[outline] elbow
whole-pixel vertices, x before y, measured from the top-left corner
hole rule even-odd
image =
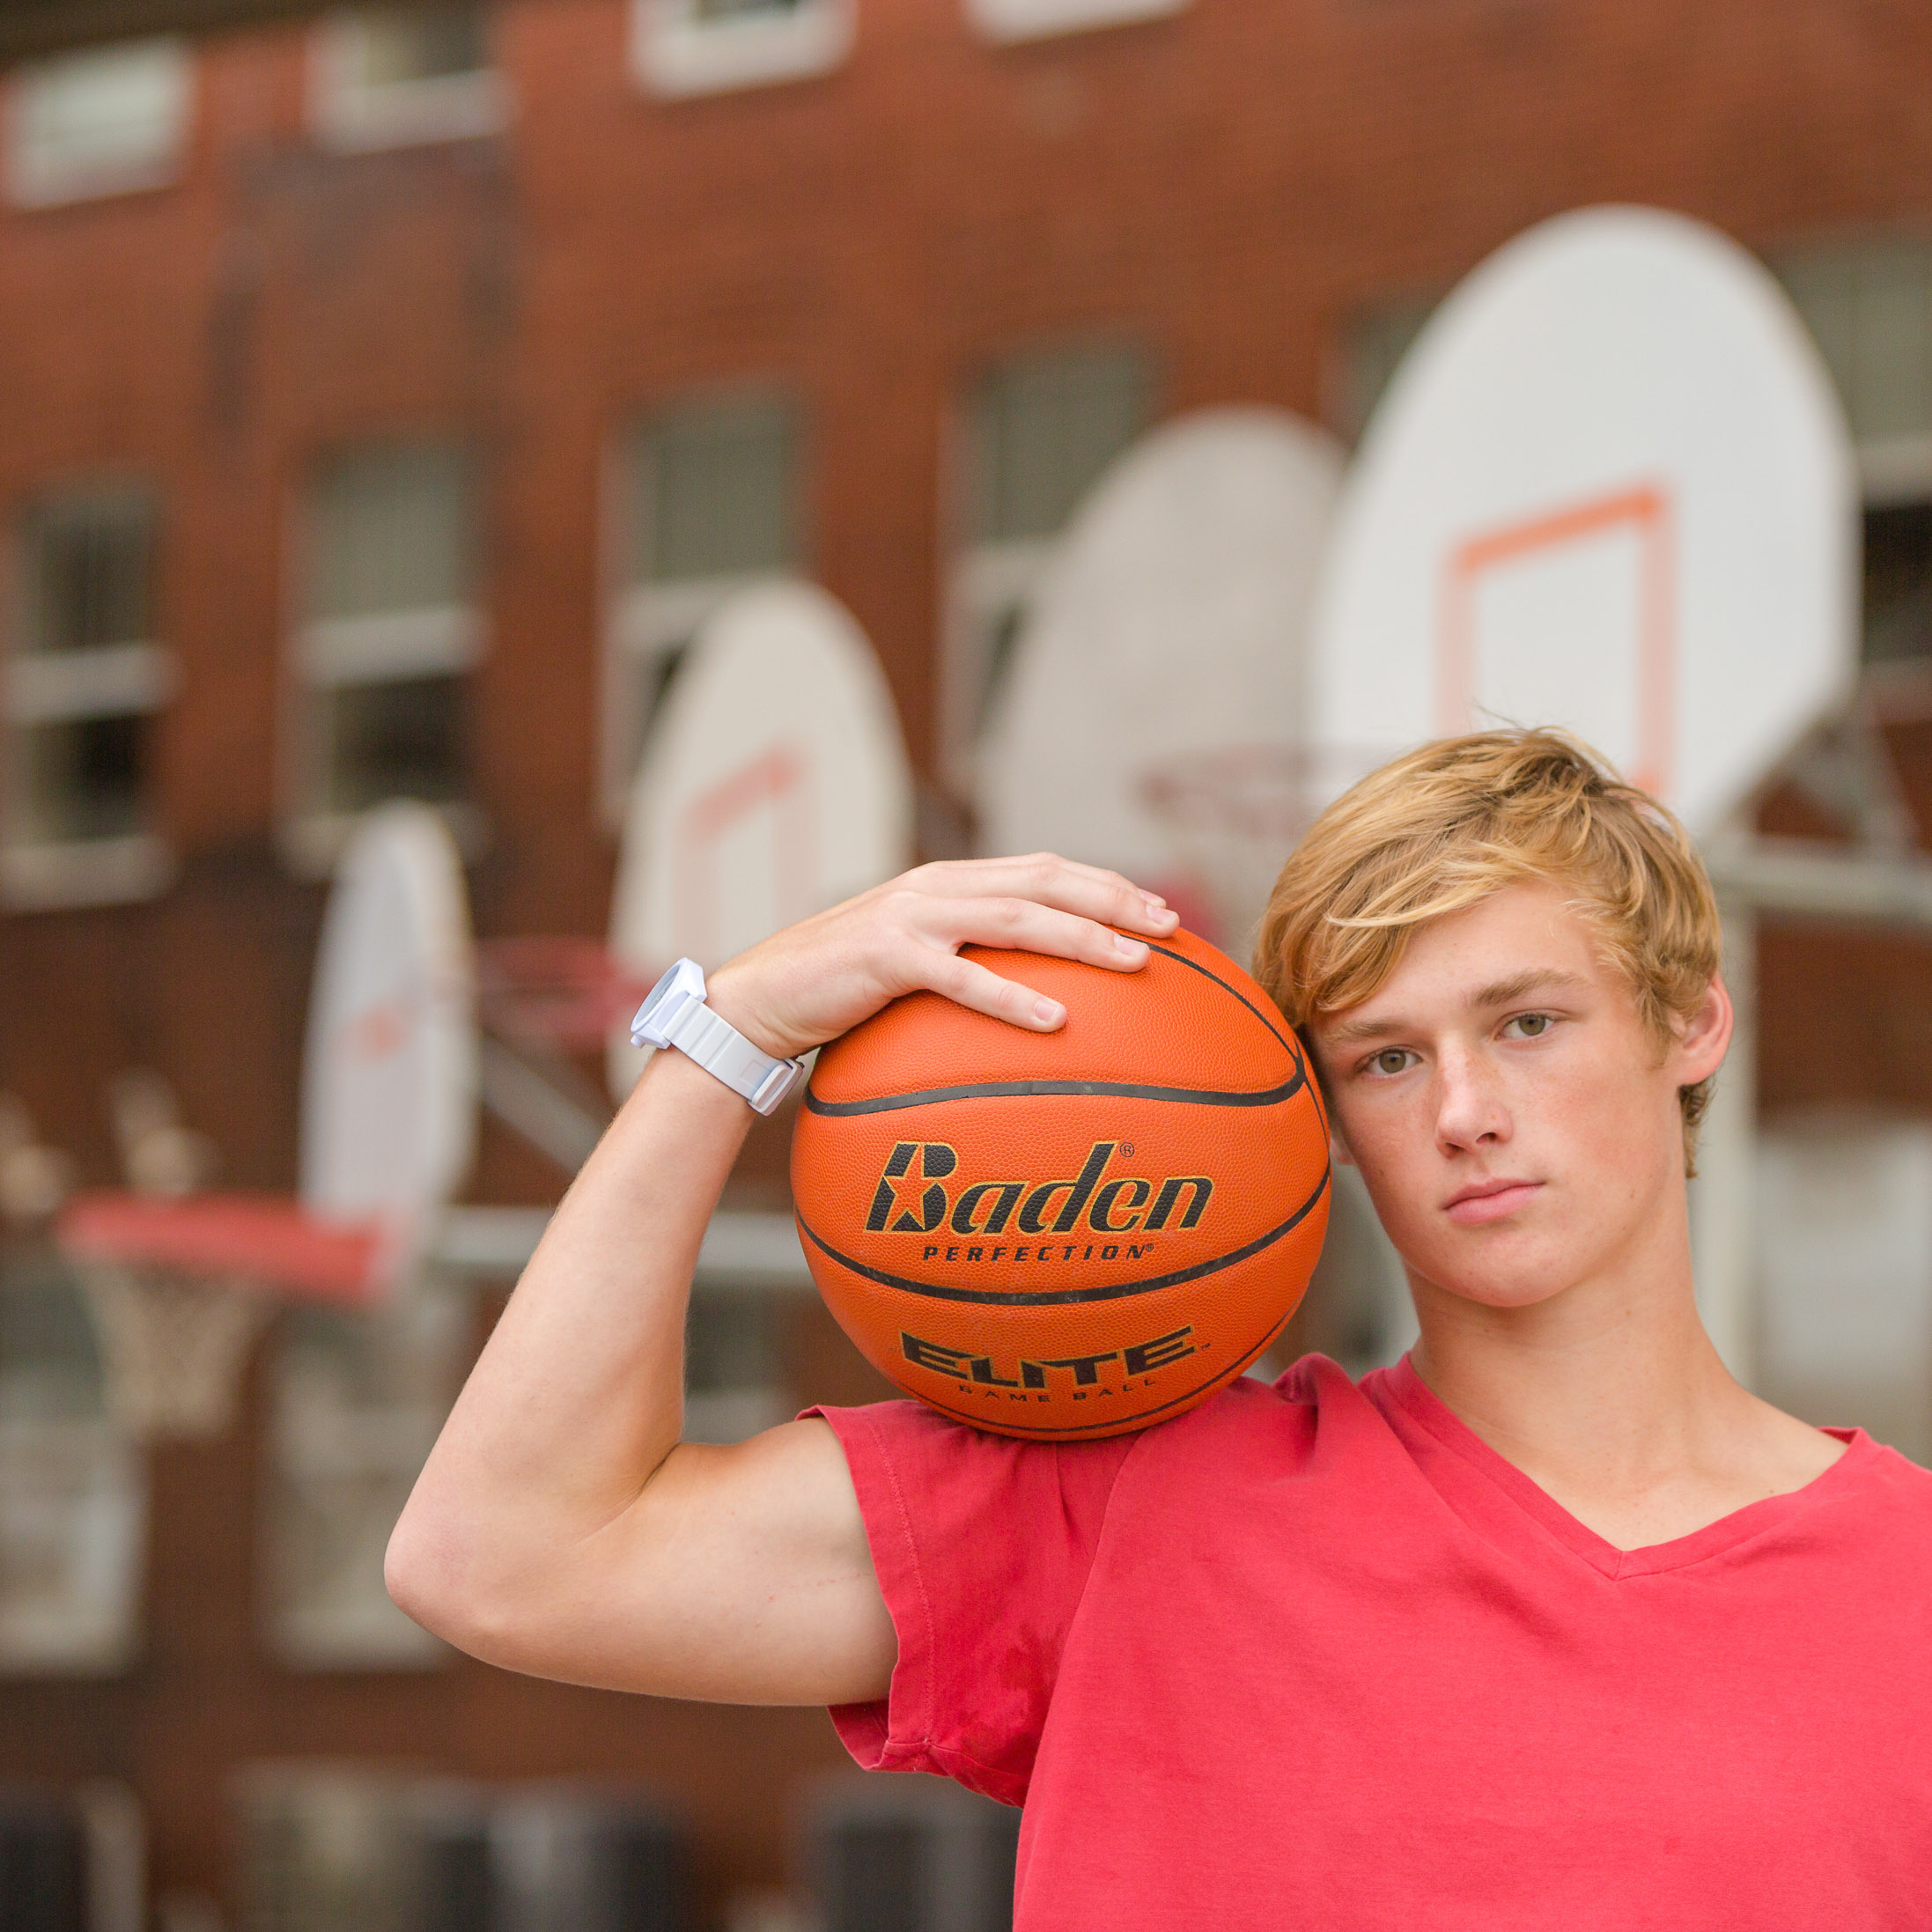
[[[384,1560],[384,1584],[397,1607],[431,1634],[471,1656],[502,1668],[544,1674],[539,1659],[550,1613],[551,1565],[534,1563],[491,1529],[458,1511],[428,1507],[420,1493],[410,1500],[390,1537]]]
[[[466,1555],[466,1540],[454,1525],[436,1520],[413,1499],[391,1534],[385,1555],[384,1579],[388,1596],[401,1611],[431,1633],[470,1655],[489,1655],[501,1620],[491,1613],[491,1593],[476,1564]]]
[[[384,1559],[384,1582],[390,1598],[406,1615],[437,1635],[447,1636],[446,1627],[455,1595],[451,1573],[452,1566],[439,1556],[434,1539],[414,1510],[407,1508],[390,1536]]]

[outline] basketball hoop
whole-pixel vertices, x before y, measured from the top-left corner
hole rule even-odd
[[[110,1417],[138,1439],[207,1439],[226,1432],[250,1348],[284,1298],[363,1305],[381,1295],[402,1259],[401,1247],[373,1225],[336,1225],[308,1216],[295,1203],[254,1197],[205,1196],[166,1200],[125,1193],[100,1192],[77,1196],[59,1218],[55,1238],[79,1280],[100,1345]]]
[[[815,585],[784,583],[748,588],[723,601],[698,629],[653,727],[653,750],[640,763],[626,809],[608,928],[608,954],[633,977],[622,1002],[604,1009],[605,1087],[619,1102],[630,1092],[647,1058],[610,1020],[629,1015],[658,973],[683,955],[709,971],[783,927],[892,877],[911,862],[914,793],[892,692],[872,646],[850,613]],[[594,978],[584,1018],[598,1015]]]
[[[69,1200],[54,1224],[56,1244],[78,1278],[102,1347],[110,1413],[136,1437],[207,1437],[227,1428],[252,1343],[283,1302],[368,1309],[394,1298],[422,1259],[472,1156],[477,1080],[470,938],[461,862],[444,824],[428,807],[404,802],[380,807],[365,816],[343,856],[324,920],[303,1065],[299,1186],[293,1197],[204,1191],[214,1150],[182,1125],[173,1093],[157,1074],[133,1071],[115,1081],[110,1099],[129,1191],[85,1193]]]
[[[1220,943],[1241,948],[1253,930],[1286,858],[1320,807],[1311,755],[1300,746],[1277,742],[1218,745],[1178,755],[1145,770],[1139,782],[1140,801],[1169,828],[1182,859],[1183,875],[1179,880],[1153,881],[1191,927]]]

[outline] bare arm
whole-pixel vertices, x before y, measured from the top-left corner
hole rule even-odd
[[[839,1702],[883,1695],[896,1653],[843,1451],[822,1422],[792,1423],[728,1449],[682,1444],[684,1316],[699,1243],[752,1117],[743,1101],[678,1052],[657,1055],[559,1208],[439,1438],[391,1540],[387,1574],[395,1600],[418,1620],[479,1657],[533,1674],[672,1696],[770,1703]],[[1045,857],[927,866],[776,936],[712,977],[712,1005],[766,1051],[791,1055],[839,1035],[899,995],[925,987],[1031,1030],[1053,1031],[1065,1014],[956,953],[967,942],[1030,948],[1132,971],[1147,955],[1097,921],[1157,936],[1173,930],[1175,915],[1114,874]]]

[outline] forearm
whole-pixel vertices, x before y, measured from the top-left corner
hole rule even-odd
[[[389,1586],[402,1607],[465,1648],[515,1669],[665,1694],[793,1701],[878,1696],[889,1678],[896,1646],[849,1469],[823,1423],[792,1424],[726,1449],[678,1449],[688,1286],[707,1220],[752,1118],[743,1101],[679,1052],[660,1053],[565,1198],[433,1450],[390,1545]],[[1065,1020],[1062,1007],[962,955],[968,946],[1031,949],[1131,972],[1148,955],[1130,932],[1170,932],[1176,917],[1117,875],[1039,854],[1027,859],[929,866],[788,928],[726,966],[710,982],[712,1008],[770,1054],[795,1054],[856,1027],[896,997],[932,991],[1015,1026],[1050,1031]]]
[[[430,1595],[483,1606],[541,1582],[630,1505],[677,1442],[682,1427],[684,1330],[690,1279],[708,1220],[753,1117],[742,1100],[677,1052],[659,1053],[564,1198],[449,1418],[411,1497],[391,1547],[391,1585],[420,1612]]]

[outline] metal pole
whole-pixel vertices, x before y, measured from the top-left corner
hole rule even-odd
[[[1697,1302],[1706,1327],[1731,1375],[1748,1388],[1754,1378],[1756,1328],[1753,1243],[1757,1080],[1756,915],[1747,903],[1721,893],[1720,908],[1723,923],[1723,975],[1737,1015],[1733,1037],[1700,1138],[1697,1176],[1690,1188],[1692,1250]]]
[[[1706,855],[1712,876],[1726,911],[1739,909],[1921,932],[1932,930],[1932,862],[1916,855],[1862,852],[1855,848],[1837,848],[1810,841],[1763,837],[1717,842]]]

